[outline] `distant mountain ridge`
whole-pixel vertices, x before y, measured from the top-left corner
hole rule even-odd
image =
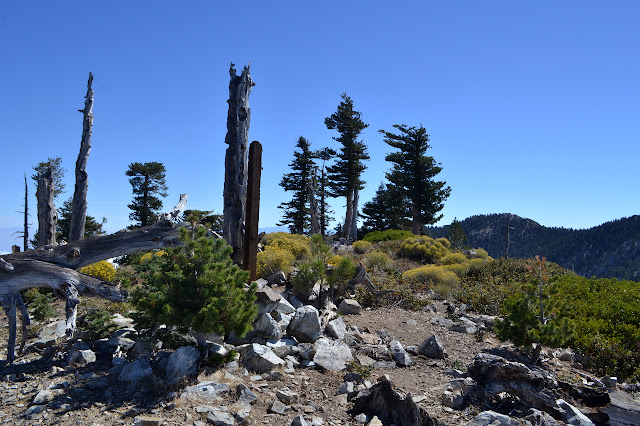
[[[544,256],[550,261],[554,262],[583,276],[590,277],[616,278],[640,281],[640,216],[636,215],[612,221],[589,229],[579,230],[564,228],[551,228],[543,226],[534,221],[511,214],[476,215],[459,222],[467,235],[469,246],[485,248],[493,258],[504,256],[506,226],[509,226],[509,244],[508,257],[527,258],[537,255]],[[447,236],[449,225],[439,227],[430,227],[429,232],[434,238]]]

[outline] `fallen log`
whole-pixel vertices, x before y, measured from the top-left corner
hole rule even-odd
[[[21,350],[24,345],[25,331],[30,322],[29,315],[19,292],[35,287],[44,287],[53,289],[55,293],[66,295],[67,335],[71,336],[75,330],[75,323],[79,295],[103,298],[115,301],[125,301],[127,292],[107,282],[80,273],[76,271],[86,265],[111,258],[157,248],[179,245],[179,228],[188,224],[170,222],[181,214],[186,205],[187,195],[181,194],[180,202],[171,212],[163,216],[163,220],[157,224],[134,230],[121,231],[110,235],[96,235],[75,241],[70,244],[49,249],[41,249],[7,255],[0,257],[0,300],[9,322],[9,330],[7,362],[11,363],[15,358],[16,324],[17,309],[21,311],[23,335]]]

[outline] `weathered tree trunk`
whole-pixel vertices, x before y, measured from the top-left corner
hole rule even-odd
[[[57,220],[57,215],[54,203],[54,181],[51,167],[47,167],[44,171],[38,171],[38,182],[36,194],[38,214],[38,222],[39,228],[36,237],[38,248],[48,246],[54,247],[56,244],[55,235]]]
[[[236,76],[236,71],[232,62],[230,69],[229,98],[228,102],[229,106],[225,142],[228,146],[225,157],[225,178],[223,194],[224,201],[223,220],[223,235],[228,244],[234,249],[233,258],[236,263],[240,263],[243,257],[242,248],[243,241],[247,190],[248,134],[250,123],[250,111],[248,103],[251,90],[254,85],[249,72],[249,66],[245,66],[240,76]]]
[[[249,153],[248,171],[249,169],[246,219],[246,223],[244,239],[244,244],[243,269],[250,271],[250,281],[256,280],[257,274],[258,227],[259,223],[260,191],[260,187],[262,164],[262,145],[257,141],[253,141],[250,146]]]
[[[28,189],[26,173],[24,174],[25,186],[24,211],[24,218],[23,241],[23,251],[27,251],[29,242],[28,223]]]
[[[327,223],[326,222],[326,191],[324,186],[324,182],[326,182],[326,170],[323,164],[321,175],[321,179],[320,210],[320,231],[321,235],[325,236],[326,232]]]
[[[14,358],[16,330],[16,306],[22,312],[23,339],[26,334],[26,327],[29,323],[28,314],[20,295],[21,291],[34,287],[47,287],[53,289],[66,296],[67,332],[70,336],[75,329],[75,321],[79,294],[119,301],[123,301],[127,293],[111,284],[80,273],[75,270],[92,263],[114,257],[146,250],[181,244],[178,229],[187,223],[172,224],[165,218],[175,218],[181,214],[186,204],[186,194],[182,194],[180,202],[172,212],[165,214],[160,222],[151,226],[130,231],[123,231],[106,236],[96,235],[48,250],[33,250],[0,257],[0,299],[9,321],[8,361],[12,362]]]
[[[357,241],[357,217],[358,213],[359,193],[359,189],[356,187],[354,190],[353,208],[352,212],[351,225],[350,235],[349,237],[351,241]]]
[[[70,227],[69,242],[78,240],[84,237],[86,219],[87,203],[88,177],[86,169],[91,147],[92,126],[94,117],[92,112],[94,97],[94,92],[92,88],[93,75],[90,72],[87,87],[87,93],[85,97],[85,105],[83,111],[83,129],[80,149],[76,164],[75,175],[76,180],[72,206],[72,213]]]
[[[318,203],[316,199],[317,181],[317,174],[318,170],[315,166],[310,187],[310,219],[311,223],[310,228],[310,234],[312,235],[320,233],[320,229],[318,217]]]
[[[412,210],[412,233],[415,235],[420,235],[421,233],[421,228],[420,211],[416,205],[413,205]]]
[[[353,199],[354,195],[352,191],[349,191],[347,195],[346,206],[345,221],[342,232],[342,237],[349,239],[351,234],[352,221],[353,207]]]

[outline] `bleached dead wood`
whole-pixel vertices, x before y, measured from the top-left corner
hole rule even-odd
[[[84,109],[79,111],[83,112],[83,129],[80,149],[76,164],[75,173],[76,180],[72,205],[72,213],[70,226],[69,241],[75,241],[84,238],[87,206],[88,176],[86,169],[91,147],[92,126],[94,117],[92,112],[94,99],[94,92],[92,88],[93,75],[90,72],[87,87],[87,93],[85,97],[85,104]]]
[[[229,104],[225,142],[228,146],[225,155],[225,179],[223,193],[223,235],[226,241],[233,249],[233,258],[236,263],[240,263],[243,258],[242,248],[244,236],[245,213],[247,192],[248,146],[248,134],[250,123],[250,109],[248,104],[250,92],[254,84],[250,76],[249,66],[245,66],[240,76],[236,76],[236,71],[233,62],[230,67]]]
[[[52,247],[56,245],[55,233],[57,222],[57,214],[54,203],[54,183],[53,171],[51,167],[47,167],[43,170],[38,170],[37,177],[37,188],[36,195],[37,201],[38,231],[36,235],[37,247],[51,246]]]

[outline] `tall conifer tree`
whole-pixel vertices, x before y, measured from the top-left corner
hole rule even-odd
[[[355,200],[355,192],[364,188],[365,182],[361,180],[361,174],[366,168],[364,161],[370,158],[365,144],[358,140],[359,135],[368,125],[361,120],[361,113],[353,109],[353,101],[344,92],[341,96],[343,100],[339,105],[336,112],[324,121],[328,129],[337,130],[340,136],[332,138],[342,145],[335,164],[328,168],[329,186],[332,196],[339,197],[346,197],[346,209],[345,222],[342,228],[342,237],[353,239],[355,233],[353,228],[354,218],[357,213],[357,204]]]
[[[427,156],[426,152],[429,147],[429,138],[424,127],[409,127],[405,125],[394,125],[394,127],[402,133],[396,134],[381,130],[385,143],[399,150],[386,155],[386,160],[393,163],[391,171],[386,173],[386,177],[391,183],[410,203],[410,215],[412,222],[411,230],[415,234],[420,234],[423,225],[436,223],[442,216],[437,214],[442,210],[451,190],[444,181],[436,181],[435,177],[441,172],[442,168],[431,156]]]
[[[294,159],[289,165],[292,171],[284,175],[279,185],[283,187],[285,191],[289,191],[293,192],[292,201],[282,203],[277,207],[284,210],[283,218],[278,224],[278,226],[288,225],[291,233],[298,234],[304,234],[309,228],[310,224],[309,209],[312,175],[314,172],[314,152],[310,150],[310,144],[308,140],[300,136],[296,145],[297,151],[294,151]]]
[[[129,181],[132,186],[134,197],[132,203],[127,206],[132,210],[129,216],[130,220],[138,222],[131,227],[143,227],[154,223],[157,219],[158,213],[162,207],[162,202],[157,196],[166,197],[168,188],[165,181],[165,168],[163,164],[158,162],[138,163],[136,162],[129,165],[126,175],[130,177]]]
[[[368,232],[376,230],[399,229],[409,228],[410,224],[406,218],[407,214],[406,202],[403,199],[403,195],[396,191],[392,185],[381,183],[372,200],[364,204],[362,210],[362,217],[364,218],[363,227],[363,232]]]

